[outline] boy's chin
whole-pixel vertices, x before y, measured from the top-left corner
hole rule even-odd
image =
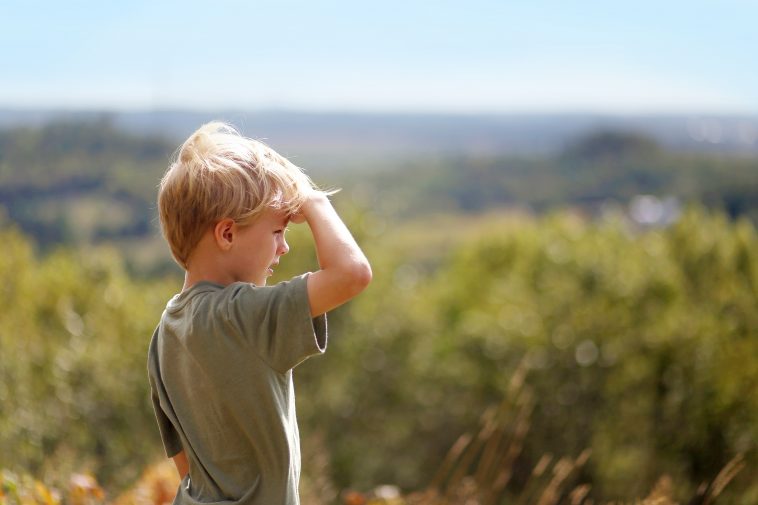
[[[266,272],[258,275],[256,278],[255,275],[251,275],[247,281],[258,286],[266,286],[268,278],[274,274],[271,270],[267,270]]]

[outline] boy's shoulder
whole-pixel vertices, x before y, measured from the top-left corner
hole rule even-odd
[[[290,369],[309,355],[324,352],[326,345],[326,315],[311,318],[307,287],[307,273],[271,286],[258,286],[249,283],[239,282],[224,286],[210,282],[200,282],[173,297],[167,304],[154,338],[160,340],[156,345],[156,350],[161,354],[178,344],[192,353],[203,351],[206,355],[203,359],[215,360],[220,364],[229,352],[238,352],[242,354],[253,351],[273,368],[279,371]]]
[[[212,293],[222,297],[227,296],[233,297],[241,294],[262,295],[274,295],[276,291],[286,291],[289,289],[297,289],[299,285],[307,283],[307,278],[310,274],[310,271],[294,277],[288,280],[281,281],[273,285],[259,286],[253,283],[240,281],[224,285],[214,281],[208,280],[202,280],[197,282],[190,287],[175,295],[169,300],[169,305],[173,302],[181,302],[199,295]]]
[[[185,312],[187,308],[193,309],[186,315],[194,314],[205,309],[223,309],[216,316],[223,315],[225,309],[238,305],[249,305],[272,308],[293,298],[297,299],[307,295],[307,279],[308,273],[278,283],[271,286],[258,286],[252,283],[242,282],[235,282],[227,285],[223,285],[212,281],[200,281],[169,299],[166,305],[166,309],[163,313],[162,320],[175,314]]]

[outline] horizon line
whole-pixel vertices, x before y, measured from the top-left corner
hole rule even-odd
[[[207,106],[119,107],[111,106],[68,106],[58,105],[44,106],[10,105],[0,103],[0,112],[7,113],[100,114],[104,115],[113,114],[185,113],[205,114],[216,113],[246,113],[355,116],[433,116],[468,117],[522,117],[526,116],[537,117],[685,117],[737,117],[758,119],[758,110],[753,111],[749,110],[741,111],[727,109],[721,110],[681,110],[645,110],[633,111],[622,109],[606,109],[602,110],[582,109],[505,109],[486,111],[481,110],[433,109],[374,109],[370,108],[304,107],[290,107],[272,106],[268,107],[230,106],[211,107]]]

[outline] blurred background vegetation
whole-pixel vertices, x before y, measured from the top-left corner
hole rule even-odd
[[[357,152],[328,167],[308,171],[320,184],[344,188],[333,199],[370,258],[376,275],[364,295],[330,315],[330,347],[325,356],[309,360],[297,370],[298,408],[305,459],[303,486],[325,503],[335,502],[341,489],[369,490],[380,484],[393,484],[405,493],[461,479],[444,468],[445,461],[464,472],[493,456],[460,435],[477,432],[480,423],[505,416],[502,432],[486,432],[509,440],[508,477],[490,503],[529,502],[537,469],[549,458],[581,458],[561,499],[568,503],[571,488],[598,502],[641,499],[666,475],[672,498],[683,502],[695,496],[740,454],[745,467],[719,496],[719,503],[758,504],[758,395],[758,158],[754,153],[677,149],[640,130],[588,130],[551,149],[528,153],[456,152],[363,158]],[[91,472],[112,497],[126,489],[163,454],[148,397],[146,358],[148,340],[168,298],[181,287],[181,272],[172,263],[158,231],[154,203],[157,183],[180,137],[141,134],[101,117],[0,129],[0,378],[0,467],[62,488],[73,473]],[[317,266],[305,228],[291,226],[290,249],[274,282]],[[480,473],[479,486],[497,487]],[[458,461],[454,448],[470,445]],[[314,166],[325,167],[324,157],[313,156]],[[308,156],[293,160],[309,169]]]

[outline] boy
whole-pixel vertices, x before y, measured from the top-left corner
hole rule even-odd
[[[213,122],[203,126],[184,143],[160,183],[158,202],[161,226],[174,258],[186,270],[183,290],[169,301],[149,346],[148,369],[153,403],[166,455],[173,458],[182,479],[174,504],[206,503],[288,505],[299,503],[300,449],[291,369],[308,357],[325,351],[327,340],[326,313],[357,295],[372,279],[368,261],[327,199],[296,166],[259,142],[241,136],[227,124]],[[288,222],[309,224],[314,240],[320,269],[268,288],[265,282],[288,249],[284,235]]]

